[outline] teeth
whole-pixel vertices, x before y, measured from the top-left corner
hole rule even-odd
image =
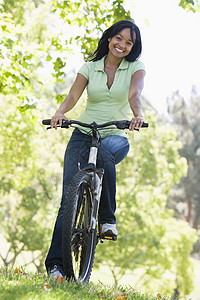
[[[121,50],[117,48],[115,48],[116,50],[122,53],[123,53],[123,50]]]

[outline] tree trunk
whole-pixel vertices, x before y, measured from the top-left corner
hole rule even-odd
[[[198,224],[199,212],[197,211],[196,210],[194,220],[192,225],[192,229],[193,228],[197,230],[198,230]]]
[[[188,223],[192,222],[191,221],[191,206],[192,208],[191,197],[188,195],[186,195],[187,210],[187,213],[185,218]]]

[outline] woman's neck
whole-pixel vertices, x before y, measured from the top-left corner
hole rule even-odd
[[[118,68],[122,60],[123,59],[118,59],[108,53],[107,57],[106,57],[104,62],[104,66],[108,68]]]

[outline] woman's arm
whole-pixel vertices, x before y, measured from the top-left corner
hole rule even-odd
[[[51,127],[55,127],[56,130],[57,128],[57,124],[58,120],[59,122],[60,127],[62,124],[62,120],[65,119],[67,120],[67,116],[66,118],[65,113],[71,110],[75,105],[81,96],[84,90],[87,85],[88,81],[83,75],[78,73],[76,78],[69,92],[69,93],[64,100],[54,115],[51,120]]]
[[[130,106],[133,112],[134,116],[134,118],[132,118],[131,123],[129,129],[130,130],[132,131],[135,128],[139,129],[141,127],[144,120],[143,119],[142,112],[141,101],[140,99],[142,90],[144,86],[144,81],[145,71],[143,70],[137,70],[132,76],[129,92],[129,100]]]

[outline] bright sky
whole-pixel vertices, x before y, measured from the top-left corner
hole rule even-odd
[[[142,37],[143,49],[141,59],[145,64],[146,68],[146,72],[144,95],[160,113],[166,112],[166,98],[171,96],[174,91],[179,90],[181,95],[188,99],[191,91],[192,85],[196,85],[200,94],[200,41],[199,37],[200,21],[200,13],[187,12],[178,6],[178,0],[127,0],[129,8],[131,8],[131,12],[136,24],[140,29]],[[131,7],[130,2],[133,3]]]
[[[143,94],[157,110],[161,114],[166,112],[166,99],[171,96],[173,92],[179,90],[180,94],[186,98],[184,99],[189,99],[192,86],[195,85],[200,95],[200,41],[199,37],[200,21],[200,13],[187,12],[178,6],[179,0],[125,0],[131,12],[136,24],[140,29],[142,38],[143,48],[142,55],[140,59],[145,65],[146,69],[145,86]],[[84,61],[77,60],[78,52],[73,57],[73,64],[77,71]]]

